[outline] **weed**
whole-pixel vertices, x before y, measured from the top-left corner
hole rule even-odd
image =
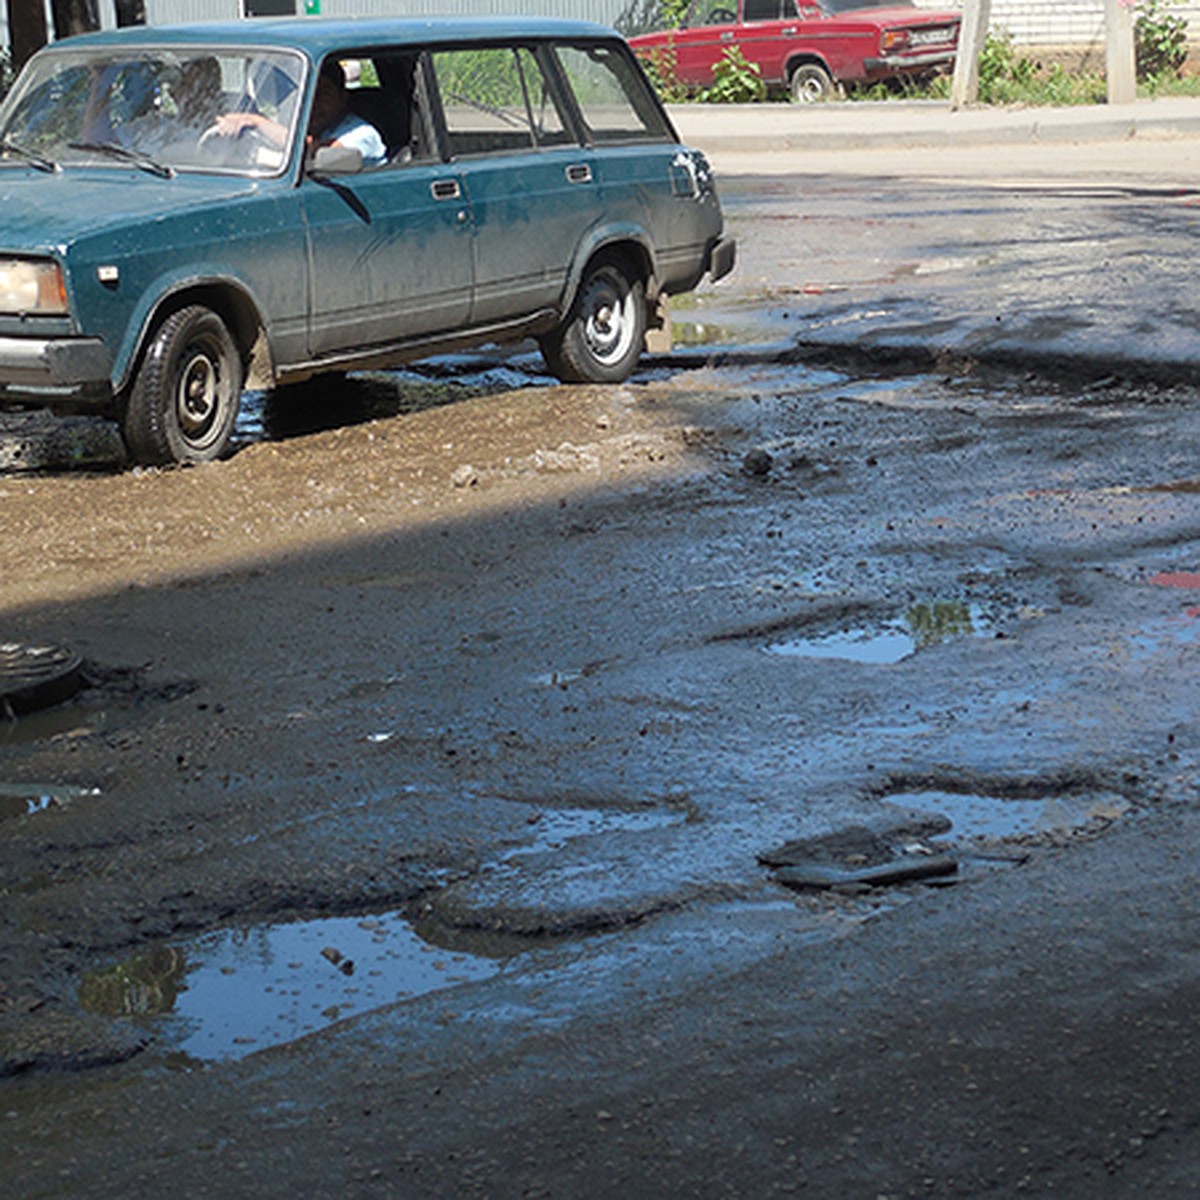
[[[713,71],[713,85],[698,92],[697,99],[710,103],[745,103],[761,101],[767,98],[767,86],[763,79],[758,64],[747,61],[738,47],[728,47],[715,65]]]
[[[1178,76],[1187,57],[1187,21],[1180,16],[1166,11],[1167,4],[1176,4],[1179,0],[1142,0],[1134,26],[1135,48],[1138,79],[1148,81],[1164,77]]]

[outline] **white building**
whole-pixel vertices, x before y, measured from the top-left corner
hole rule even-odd
[[[576,17],[614,25],[631,0],[143,0],[148,22],[152,24],[173,24],[191,21],[318,11],[322,16],[467,14],[485,12]],[[1104,56],[1104,0],[991,0],[991,29],[1008,34],[1016,46]],[[1200,0],[1183,0],[1164,9],[1188,20],[1192,40],[1200,43]],[[115,0],[98,0],[103,27],[115,25]],[[922,8],[961,8],[961,0],[914,0]],[[0,44],[7,45],[7,25],[4,19],[4,6],[0,3]]]

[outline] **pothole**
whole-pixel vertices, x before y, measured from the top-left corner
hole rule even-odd
[[[331,918],[216,932],[182,945],[151,951],[85,976],[79,991],[80,1004],[91,1013],[140,1019],[189,1057],[201,1060],[235,1059],[271,1046],[288,1043],[354,1014],[492,976],[502,969],[503,960],[439,948],[422,940],[400,914]]]
[[[6,709],[2,679],[0,683],[0,745],[23,744],[60,738],[81,738],[101,733],[110,734],[132,722],[140,709],[148,703],[176,701],[192,693],[197,685],[191,680],[182,680],[161,684],[149,684],[140,668],[107,667],[84,659],[69,668],[69,679],[59,680],[57,671],[67,669],[65,656],[61,668],[45,668],[50,681],[37,684],[38,706],[32,706],[27,695],[15,708],[10,702]]]
[[[562,848],[569,842],[582,837],[619,833],[634,833],[663,829],[686,821],[687,813],[676,809],[625,810],[588,808],[545,809],[530,822],[533,839],[508,849],[494,865],[509,864],[518,859]]]
[[[890,804],[920,813],[944,816],[951,822],[949,829],[928,839],[931,846],[956,847],[966,852],[1006,843],[1048,842],[1101,829],[1130,812],[1130,803],[1117,795],[1053,795],[1017,798],[934,790],[891,793],[882,798]]]
[[[25,715],[17,720],[0,720],[0,745],[26,744],[58,738],[79,738],[102,732],[109,732],[121,724],[120,715],[110,698],[102,699],[90,697],[86,691],[81,696],[47,709]]]
[[[856,895],[908,884],[945,885],[997,868],[1025,863],[1033,846],[1057,845],[1099,833],[1132,810],[1132,803],[1114,792],[1056,792],[1048,789],[1045,795],[1002,796],[925,788],[887,793],[879,798],[898,809],[900,821],[883,833],[859,825],[786,844],[759,856],[759,862],[772,870],[775,881],[795,890],[824,890]]]
[[[978,635],[985,631],[987,623],[977,607],[962,601],[939,601],[912,606],[901,620],[812,636],[791,638],[771,643],[764,647],[766,652],[775,656],[842,660],[865,664],[888,665],[902,661],[918,651],[958,637]]]

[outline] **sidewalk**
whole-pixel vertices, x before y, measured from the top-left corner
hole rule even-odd
[[[960,146],[1117,141],[1133,138],[1162,139],[1200,135],[1200,98],[1163,98],[1116,106],[1098,105],[1051,108],[975,108],[952,112],[947,102],[839,102],[816,105],[770,103],[751,105],[690,104],[669,106],[668,110],[684,141],[707,152],[762,152],[767,151]]]

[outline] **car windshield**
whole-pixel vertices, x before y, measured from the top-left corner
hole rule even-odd
[[[252,175],[274,175],[285,167],[297,120],[304,61],[299,55],[253,49],[207,49],[187,47],[73,50],[64,47],[37,56],[29,63],[0,112],[0,167],[20,163],[49,168],[84,165],[133,166],[165,176],[180,171],[213,171]],[[273,137],[237,122],[217,120],[231,113],[257,113]]]

